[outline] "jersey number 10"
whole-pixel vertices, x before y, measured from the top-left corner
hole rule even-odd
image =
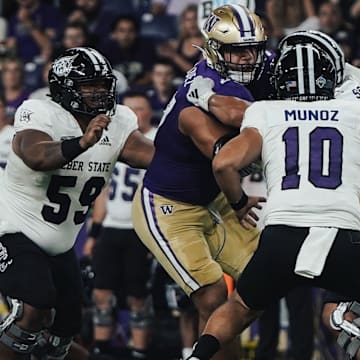
[[[308,179],[316,188],[335,189],[342,184],[342,164],[343,142],[343,136],[336,128],[326,127],[316,127],[309,135],[309,156]],[[282,139],[285,143],[285,175],[282,180],[282,190],[294,189],[298,189],[300,184],[299,165],[299,136],[299,131],[298,127],[292,127],[287,129],[283,135]],[[328,144],[328,155],[324,150],[326,141]],[[325,156],[328,156],[328,160],[324,162]]]

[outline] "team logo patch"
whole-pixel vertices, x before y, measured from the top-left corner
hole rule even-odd
[[[24,123],[28,123],[30,122],[30,118],[33,113],[32,111],[26,109],[22,109],[20,113],[20,122]]]
[[[172,215],[173,211],[173,205],[161,205],[160,207],[163,214],[164,215]]]
[[[111,142],[108,136],[104,136],[100,141],[100,143],[98,144],[102,145],[111,146]]]
[[[316,79],[316,84],[319,88],[323,88],[326,84],[327,81],[326,80],[324,77],[321,76]]]
[[[7,267],[13,263],[13,259],[9,259],[8,253],[6,248],[5,248],[1,242],[0,243],[0,272],[2,272],[2,273],[6,271]]]
[[[73,62],[78,55],[77,53],[76,55],[70,56],[66,56],[59,59],[54,62],[52,67],[55,74],[59,76],[64,76],[66,77],[71,71]]]

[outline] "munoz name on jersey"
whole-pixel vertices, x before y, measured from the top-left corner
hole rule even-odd
[[[284,115],[285,121],[303,120],[326,121],[339,121],[339,120],[338,116],[339,112],[338,110],[284,110]]]

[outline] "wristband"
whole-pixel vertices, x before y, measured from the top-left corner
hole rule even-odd
[[[204,94],[201,94],[199,97],[198,101],[199,107],[206,111],[207,112],[209,112],[209,100],[211,96],[215,94],[215,92],[211,90],[210,90]]]
[[[244,191],[243,191],[242,195],[239,201],[235,203],[230,203],[230,207],[231,206],[233,210],[237,211],[241,209],[246,205],[248,201],[248,197]]]
[[[61,143],[61,149],[62,155],[68,162],[72,160],[82,153],[86,151],[86,149],[82,148],[80,145],[79,141],[81,138],[81,136],[72,139],[64,140]]]
[[[88,233],[88,237],[90,237],[97,238],[99,235],[102,229],[102,224],[100,223],[93,222],[90,229]]]

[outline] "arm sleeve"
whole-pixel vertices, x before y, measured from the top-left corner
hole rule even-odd
[[[50,112],[41,100],[27,100],[18,108],[15,114],[14,127],[16,132],[24,130],[38,130],[46,133],[53,138],[53,126],[51,122],[51,114]]]

